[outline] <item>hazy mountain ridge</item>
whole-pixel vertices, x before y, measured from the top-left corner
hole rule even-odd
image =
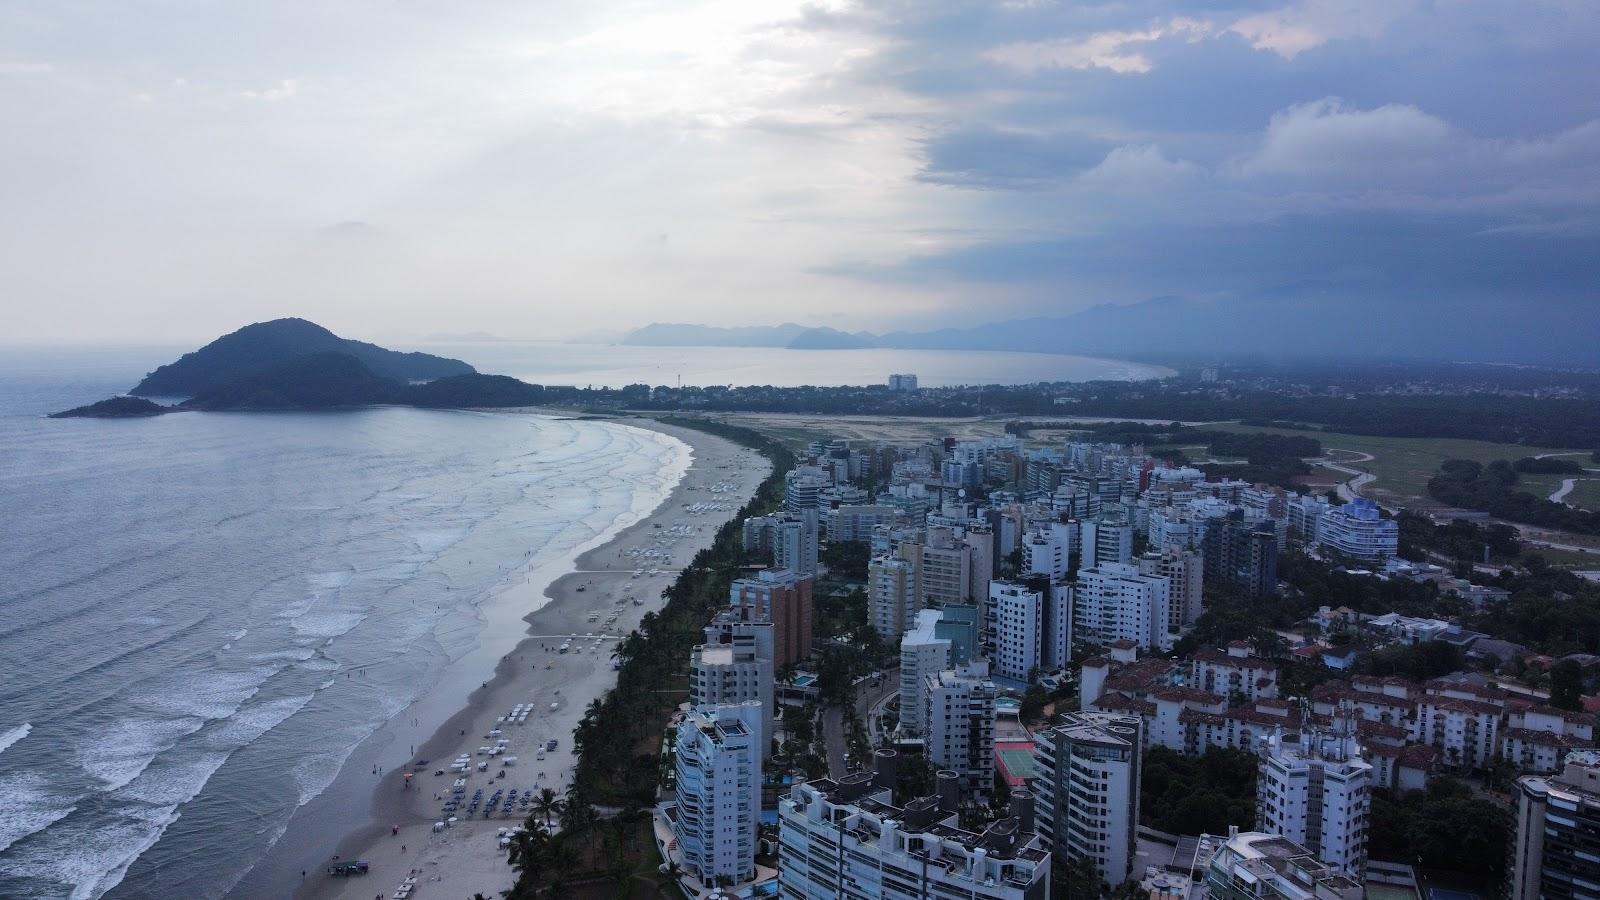
[[[1100,304],[1064,316],[1042,316],[926,331],[846,332],[787,324],[773,328],[717,328],[679,324],[647,326],[628,335],[622,343],[667,346],[728,346],[821,349],[983,350],[1078,354],[1162,362],[1232,356],[1379,359],[1570,365],[1592,365],[1594,346],[1600,342],[1600,317],[1546,311],[1538,315],[1486,302],[1407,302],[1388,293],[1333,301],[1326,285],[1306,281],[1227,300],[1205,301],[1160,297],[1130,304]]]
[[[342,338],[327,329],[301,318],[285,318],[248,325],[149,373],[130,393],[137,396],[196,396],[223,388],[235,381],[311,355],[331,353],[348,355],[360,361],[376,376],[400,382],[431,380],[449,376],[475,373],[473,367],[462,361],[418,352],[395,351],[364,342]]]

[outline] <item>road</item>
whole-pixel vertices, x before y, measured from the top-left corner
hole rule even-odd
[[[1319,459],[1314,461],[1317,465],[1352,476],[1337,486],[1336,491],[1341,501],[1348,502],[1360,496],[1361,488],[1375,480],[1377,476],[1365,471],[1352,468],[1342,463],[1327,459]],[[1359,451],[1329,447],[1328,451],[1354,454],[1356,458],[1346,460],[1343,462],[1354,463],[1372,462],[1375,458],[1372,454]]]
[[[846,732],[842,707],[828,706],[822,712],[823,737],[827,749],[829,776],[836,779],[847,773],[847,749]],[[872,709],[887,697],[898,691],[898,667],[879,673],[880,682],[876,685],[869,679],[856,685],[854,704],[856,716],[865,722]]]

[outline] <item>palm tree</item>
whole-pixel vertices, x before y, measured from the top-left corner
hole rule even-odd
[[[550,788],[542,788],[531,804],[531,811],[534,816],[540,816],[545,830],[549,830],[551,814],[555,812],[555,806],[558,801],[556,792]]]

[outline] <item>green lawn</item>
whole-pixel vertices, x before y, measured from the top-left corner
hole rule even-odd
[[[1369,462],[1360,463],[1346,462],[1349,467],[1369,471],[1378,478],[1366,488],[1365,493],[1382,502],[1419,508],[1438,506],[1426,494],[1426,482],[1446,459],[1470,459],[1485,463],[1498,459],[1515,459],[1526,456],[1570,450],[1575,448],[1545,448],[1471,440],[1436,438],[1404,438],[1357,435],[1332,432],[1298,432],[1290,430],[1233,424],[1209,426],[1228,431],[1309,434],[1319,439],[1325,448],[1335,448],[1372,454],[1375,458]],[[1544,491],[1546,496],[1553,486]]]
[[[1594,476],[1577,482],[1572,492],[1564,500],[1585,509],[1596,511],[1600,511],[1600,476]]]

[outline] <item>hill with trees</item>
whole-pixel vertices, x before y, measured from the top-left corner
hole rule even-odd
[[[377,377],[401,383],[430,380],[474,373],[473,367],[462,361],[418,352],[393,351],[373,344],[342,338],[321,326],[300,318],[286,318],[248,325],[149,373],[130,393],[137,396],[197,396],[307,356],[335,353],[356,358]]]

